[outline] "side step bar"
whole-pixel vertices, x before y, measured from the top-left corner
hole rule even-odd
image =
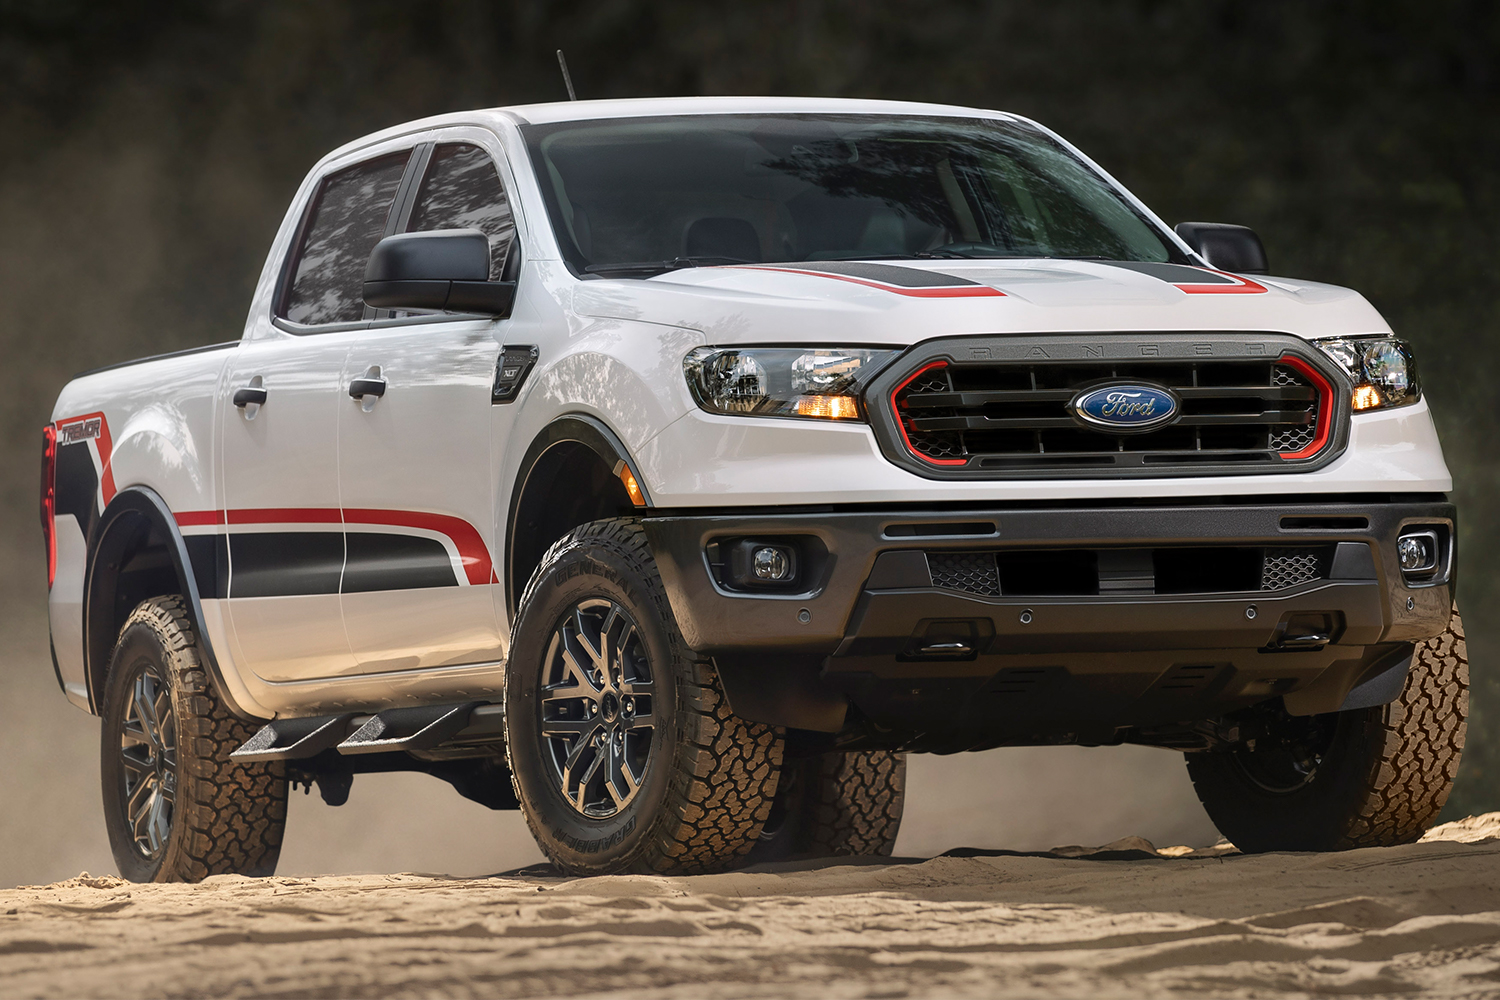
[[[313,756],[340,743],[346,736],[349,721],[355,717],[353,713],[329,716],[271,720],[229,756],[233,759],[244,761],[268,761],[301,759]]]
[[[342,754],[376,753],[390,751],[429,750],[445,742],[467,727],[470,715],[480,702],[467,702],[459,704],[388,709],[376,715],[338,745],[336,749]]]
[[[346,713],[325,716],[271,720],[229,756],[242,762],[307,759],[332,748],[345,755],[433,749],[451,742],[480,743],[497,741],[503,732],[503,710],[501,705],[472,701],[462,703],[392,708],[371,716]]]

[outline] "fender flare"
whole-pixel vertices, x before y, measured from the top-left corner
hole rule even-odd
[[[114,576],[109,571],[117,566],[127,541],[144,529],[158,532],[166,541],[166,549],[186,603],[189,617],[199,639],[199,654],[221,700],[238,718],[254,718],[237,704],[224,681],[223,674],[204,623],[198,585],[183,537],[165,500],[151,488],[137,485],[119,490],[98,519],[88,543],[84,582],[82,621],[86,684],[91,712],[99,714],[102,698],[102,686],[116,639],[112,624],[116,593]]]
[[[585,446],[618,475],[621,462],[635,474],[639,467],[620,438],[602,421],[590,415],[574,413],[556,418],[539,432],[528,448],[518,468],[509,500],[505,530],[504,566],[505,570],[505,596],[508,613],[513,620],[519,601],[518,587],[513,586],[515,549],[514,535],[520,504],[535,468],[546,453],[559,445],[573,443]],[[655,506],[644,482],[635,475],[644,501],[643,510]]]

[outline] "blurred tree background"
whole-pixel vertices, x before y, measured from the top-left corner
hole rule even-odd
[[[684,0],[515,0],[494,3],[375,0],[0,0],[0,347],[6,382],[0,402],[0,553],[12,569],[0,581],[0,616],[35,624],[45,597],[35,512],[37,437],[58,389],[74,370],[237,337],[265,250],[304,171],[328,149],[371,130],[436,112],[564,98],[553,50],[565,48],[580,96],[801,95],[911,99],[1006,109],[1039,119],[1080,145],[1167,219],[1241,222],[1261,233],[1276,273],[1357,287],[1417,349],[1451,468],[1462,519],[1463,595],[1475,672],[1469,747],[1449,815],[1500,808],[1500,627],[1492,612],[1500,592],[1500,531],[1494,522],[1500,413],[1490,375],[1500,373],[1500,99],[1500,11],[1488,0],[1387,3],[1350,0],[1061,0],[1055,3],[792,0],[706,4]]]

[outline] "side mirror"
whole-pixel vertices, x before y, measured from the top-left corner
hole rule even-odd
[[[376,308],[442,310],[507,316],[515,298],[515,281],[489,281],[490,251],[487,236],[476,228],[396,234],[382,239],[372,251],[366,270],[362,296],[367,304]]]
[[[1269,274],[1266,252],[1258,236],[1250,228],[1236,225],[1194,222],[1182,222],[1175,227],[1175,232],[1214,268],[1232,273],[1253,274]]]

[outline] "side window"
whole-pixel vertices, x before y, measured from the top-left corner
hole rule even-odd
[[[328,176],[320,186],[295,264],[294,275],[284,306],[284,317],[294,322],[308,325],[355,321],[363,318],[366,310],[362,295],[364,274],[370,253],[385,233],[390,210],[411,152],[404,152],[375,159]]]
[[[468,228],[480,229],[488,237],[491,251],[490,280],[499,279],[514,232],[512,214],[500,178],[488,153],[471,143],[439,144],[435,149],[415,203],[407,232]]]

